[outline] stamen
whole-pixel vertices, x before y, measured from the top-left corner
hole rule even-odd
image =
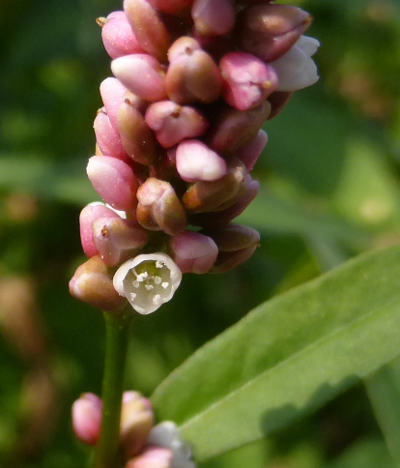
[[[169,282],[162,282],[161,286],[162,286],[163,289],[167,289],[169,285]]]
[[[159,260],[157,260],[155,266],[156,264],[156,268],[158,269],[162,269],[164,267],[164,263]]]
[[[157,276],[152,277],[154,278],[154,283],[157,285],[161,284],[162,280],[161,277]]]
[[[145,285],[146,290],[150,290],[154,289],[154,285],[148,284]]]
[[[158,305],[161,303],[161,296],[158,294],[156,294],[153,298],[152,300],[153,304]]]

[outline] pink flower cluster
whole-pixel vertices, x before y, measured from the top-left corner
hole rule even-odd
[[[168,421],[154,425],[154,413],[150,401],[134,391],[126,391],[123,395],[121,414],[119,451],[123,460],[125,468],[196,468],[191,458],[191,449],[181,438],[175,424]],[[89,445],[96,445],[99,439],[101,426],[102,412],[102,401],[97,395],[90,393],[84,393],[79,399],[75,401],[72,407],[72,424],[75,435],[83,443]]]
[[[227,272],[248,259],[259,244],[259,234],[254,229],[231,223],[249,204],[258,193],[259,185],[251,176],[251,171],[267,142],[267,135],[261,128],[265,121],[277,115],[295,90],[311,85],[318,79],[317,69],[311,57],[320,45],[316,39],[302,35],[311,23],[311,15],[299,8],[263,0],[124,0],[124,10],[112,12],[107,18],[99,18],[104,46],[112,60],[111,69],[114,76],[105,79],[99,87],[103,105],[93,122],[97,141],[96,155],[90,158],[87,168],[88,177],[105,204],[90,204],[81,211],[80,220],[82,247],[89,260],[79,267],[70,283],[70,290],[74,296],[101,308],[112,310],[122,305],[124,294],[132,304],[138,294],[131,292],[120,295],[125,286],[123,277],[116,289],[111,277],[120,265],[142,253],[167,252],[183,273]],[[148,277],[135,271],[135,278],[144,281]],[[162,295],[158,294],[155,303],[163,302]],[[145,284],[149,288],[156,284]]]

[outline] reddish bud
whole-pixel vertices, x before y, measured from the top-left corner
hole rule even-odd
[[[232,270],[241,264],[245,262],[252,256],[256,249],[258,245],[254,245],[234,252],[224,252],[220,253],[216,262],[214,266],[211,271],[211,273],[224,273]]]
[[[220,66],[224,83],[223,94],[227,103],[239,110],[246,110],[255,107],[263,102],[271,93],[275,91],[278,85],[278,79],[277,75],[272,67],[266,64],[256,57],[250,54],[243,52],[230,52],[223,57],[220,62]]]
[[[140,46],[124,12],[122,11],[115,11],[109,14],[102,28],[102,38],[104,46],[107,52],[113,59],[121,56],[139,52],[143,52],[143,50]]]
[[[72,427],[77,438],[84,443],[88,445],[94,445],[97,443],[100,433],[100,429],[102,414],[102,401],[98,396],[92,393],[84,393],[72,405]]]
[[[135,256],[132,252],[133,250],[143,246],[147,243],[148,236],[145,230],[138,227],[129,226],[126,221],[118,217],[114,218],[103,217],[95,220],[92,225],[93,241],[99,254],[104,262],[109,266],[115,266],[133,256]]]
[[[244,192],[240,196],[235,202],[235,203],[228,208],[220,212],[217,219],[218,223],[227,223],[241,214],[254,199],[259,193],[260,185],[258,181],[252,179],[250,175],[248,175],[245,180],[244,185]]]
[[[186,140],[178,145],[176,152],[176,167],[178,172],[182,179],[188,182],[201,181],[215,181],[222,178],[226,174],[227,170],[225,160],[199,140]]]
[[[137,392],[124,392],[121,414],[120,432],[121,444],[126,459],[139,454],[143,449],[146,444],[149,435],[154,422],[154,416],[151,404],[148,400],[144,398]]]
[[[141,454],[134,458],[128,461],[124,468],[171,468],[176,465],[173,465],[173,453],[171,449],[165,447],[155,446],[148,446]]]
[[[236,224],[229,224],[213,230],[207,230],[206,232],[215,242],[220,252],[233,252],[247,248],[258,244],[260,240],[260,234],[255,230],[249,227]]]
[[[197,50],[201,50],[200,44],[193,38],[189,36],[184,36],[177,39],[170,47],[168,51],[168,59],[170,63],[171,63],[183,55],[184,56],[193,54]]]
[[[124,0],[124,10],[127,16],[129,22],[142,49],[153,56],[162,61],[166,60],[167,51],[171,41],[170,36],[156,9],[146,0]]]
[[[235,11],[231,0],[195,0],[192,9],[192,16],[196,30],[202,35],[207,36],[220,36],[228,34],[233,28],[235,20]]]
[[[127,160],[127,155],[122,145],[120,137],[117,131],[113,127],[111,123],[109,118],[102,108],[97,114],[93,125],[97,140],[97,144],[100,149],[102,154],[123,160]]]
[[[113,311],[121,308],[125,301],[116,291],[113,286],[112,277],[107,267],[99,256],[94,256],[78,267],[69,283],[69,288],[71,295],[77,299],[87,303],[94,307],[102,310]]]
[[[103,156],[94,156],[89,159],[87,170],[88,176],[95,189],[103,199],[113,207],[117,209],[128,211],[132,210],[136,205],[136,199],[135,195],[137,187],[136,179],[130,166],[122,161],[111,157]]]
[[[157,59],[147,54],[132,54],[126,56],[120,57],[112,61],[111,66],[113,73],[125,86],[142,99],[149,101],[157,101],[166,98],[165,85],[165,75],[163,69]]]
[[[195,232],[186,231],[171,238],[169,245],[173,259],[183,273],[191,273],[202,274],[206,273],[211,269],[215,262],[218,254],[218,249],[213,239],[205,235]]]
[[[153,7],[162,12],[173,15],[179,15],[187,13],[192,5],[194,0],[147,0]]]
[[[220,153],[231,153],[236,151],[242,146],[250,142],[257,134],[264,122],[268,117],[271,110],[271,106],[268,101],[265,101],[255,108],[245,111],[240,111],[235,109],[227,108],[223,110],[213,127],[213,132],[210,141],[210,146]]]
[[[270,97],[269,95],[268,101],[270,102],[272,109],[271,107],[271,112],[268,118],[269,119],[271,119],[277,116],[283,109],[293,94],[293,92],[287,92],[275,91]]]
[[[166,88],[169,98],[174,101],[181,104],[188,104],[194,102],[210,103],[218,99],[221,91],[222,83],[222,79],[218,67],[210,55],[201,50],[195,50],[188,48],[185,52],[180,54],[173,60],[168,69],[166,77]]]
[[[207,213],[199,214],[193,217],[193,222],[198,225],[212,227],[225,225],[242,213],[257,195],[260,187],[258,181],[252,179],[250,175],[247,175],[244,182],[244,191],[242,191],[234,202],[228,208],[221,210],[216,213]]]
[[[186,138],[192,138],[204,134],[207,128],[208,124],[206,120],[195,108],[187,106],[181,106],[171,101],[162,101],[153,104],[147,109],[145,117],[146,122],[151,129],[156,133],[156,137],[158,141],[163,147],[168,148],[175,145]]]
[[[82,209],[79,219],[81,244],[85,254],[89,257],[99,254],[93,239],[93,235],[92,226],[94,221],[100,218],[107,219],[119,218],[118,214],[101,203],[91,203]]]
[[[216,181],[210,182],[199,181],[190,186],[185,193],[182,199],[184,205],[187,210],[193,213],[202,213],[223,210],[226,205],[235,203],[236,199],[240,194],[242,189],[246,174],[244,166],[238,166],[230,169],[227,175]]]
[[[120,107],[118,113],[118,126],[123,146],[127,154],[136,162],[145,165],[151,165],[157,154],[157,143],[153,134],[147,125],[142,114],[130,103],[129,99],[126,99],[124,103]]]
[[[309,13],[299,8],[290,5],[258,4],[247,8],[244,13],[240,39],[242,49],[257,56],[263,60],[269,62],[277,59],[287,52],[291,48],[312,22],[312,18]]]
[[[151,230],[161,230],[170,235],[175,235],[184,230],[187,222],[186,217],[186,213],[173,188],[168,182],[157,179],[153,177],[149,177],[139,188],[137,192],[138,204],[136,213],[138,222],[145,228]]]
[[[119,107],[123,104],[125,95],[128,90],[119,80],[113,77],[109,77],[101,82],[100,87],[100,92],[103,103],[110,122],[113,127],[115,131],[118,131],[117,118],[117,114]]]
[[[257,134],[254,139],[250,141],[247,145],[242,146],[236,153],[236,157],[242,161],[246,167],[249,172],[253,169],[258,159],[266,145],[268,140],[268,134],[263,130],[259,130]]]

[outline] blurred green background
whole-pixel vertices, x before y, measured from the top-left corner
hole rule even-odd
[[[98,85],[109,73],[109,60],[102,46],[95,18],[121,7],[120,0],[1,0],[0,7],[0,374],[0,467],[69,468],[83,466],[89,451],[73,438],[70,421],[70,405],[82,391],[100,392],[103,361],[103,326],[101,313],[69,297],[67,283],[77,265],[83,261],[78,232],[78,214],[84,203],[98,199],[85,176],[86,160],[94,151],[93,117],[100,104]],[[243,222],[261,230],[262,244],[252,259],[235,271],[221,276],[187,276],[174,301],[158,313],[135,322],[128,362],[127,388],[135,388],[148,396],[160,381],[199,346],[227,327],[263,300],[315,277],[360,252],[400,242],[400,6],[397,0],[306,0],[293,2],[312,12],[316,20],[308,34],[318,37],[323,45],[316,57],[322,80],[310,89],[296,93],[281,115],[264,126],[271,138],[255,172],[262,183],[262,193],[242,217]],[[201,466],[209,468],[267,467],[272,468],[394,468],[400,465],[400,364],[395,362],[304,420],[262,442],[253,444]]]

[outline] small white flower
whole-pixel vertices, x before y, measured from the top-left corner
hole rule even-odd
[[[123,263],[114,275],[113,282],[114,287],[119,294],[127,299],[133,308],[139,313],[145,315],[152,313],[172,298],[182,279],[182,273],[178,267],[169,256],[163,253],[154,253],[150,254],[142,254]]]
[[[318,81],[319,77],[317,67],[311,56],[315,54],[320,44],[317,39],[302,35],[291,49],[279,59],[269,64],[274,67],[278,75],[279,81],[278,91],[294,91],[302,89],[312,85]]]
[[[170,468],[194,468],[196,467],[195,463],[191,460],[192,453],[189,445],[182,440],[176,424],[170,421],[165,421],[153,427],[148,438],[148,444],[158,446],[169,448],[172,451],[173,455]]]

